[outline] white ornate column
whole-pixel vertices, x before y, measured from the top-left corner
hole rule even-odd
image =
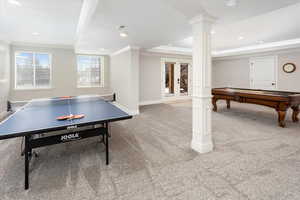
[[[193,92],[193,136],[191,144],[192,149],[200,153],[205,153],[209,152],[213,150],[212,136],[211,113],[211,96],[212,98],[211,91],[211,25],[215,20],[213,17],[205,15],[201,15],[192,19],[190,23],[193,27]]]

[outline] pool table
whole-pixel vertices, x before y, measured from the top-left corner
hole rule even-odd
[[[226,100],[227,108],[230,109],[230,101],[234,101],[242,103],[248,103],[261,105],[266,106],[273,108],[277,111],[278,115],[278,123],[280,127],[285,127],[285,119],[287,110],[290,108],[293,110],[292,118],[293,122],[297,122],[300,120],[298,119],[300,100],[300,93],[294,92],[283,91],[261,90],[253,89],[233,88],[226,87],[222,88],[216,88],[212,89],[212,95],[213,111],[217,112],[217,101],[223,99],[221,100]]]

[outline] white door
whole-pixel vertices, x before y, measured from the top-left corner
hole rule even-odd
[[[276,55],[271,57],[259,57],[250,59],[250,87],[253,89],[258,89],[273,90],[277,89],[277,59]]]

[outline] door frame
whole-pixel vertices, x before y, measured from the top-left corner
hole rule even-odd
[[[189,99],[191,98],[192,86],[192,59],[176,58],[171,58],[165,57],[167,58],[161,58],[161,96],[162,100],[167,101],[172,100]],[[183,63],[188,64],[189,67],[188,72],[188,95],[182,96],[176,96],[176,95],[168,97],[165,96],[165,64],[167,63],[175,63],[175,65]]]
[[[271,58],[274,59],[274,64],[275,62],[274,66],[275,70],[274,69],[275,75],[274,74],[275,82],[275,90],[279,89],[278,88],[278,55],[273,55],[269,56],[265,56],[251,57],[249,60],[249,79],[250,83],[249,84],[251,89],[254,89],[253,82],[252,76],[253,78],[252,64],[255,60]]]

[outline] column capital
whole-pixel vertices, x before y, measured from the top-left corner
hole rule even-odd
[[[201,14],[199,15],[198,15],[192,18],[189,22],[191,25],[197,24],[203,22],[207,22],[212,24],[216,22],[215,21],[218,19],[208,14]]]

